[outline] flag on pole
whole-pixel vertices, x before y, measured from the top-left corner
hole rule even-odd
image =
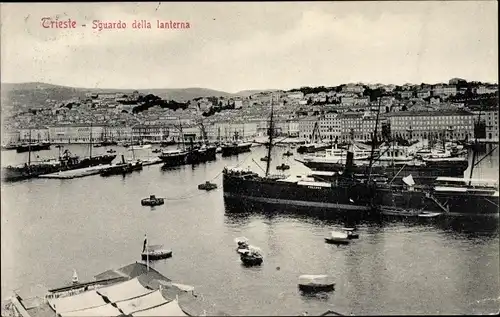
[[[147,242],[147,235],[145,235],[143,247],[142,253],[143,252],[146,250]]]

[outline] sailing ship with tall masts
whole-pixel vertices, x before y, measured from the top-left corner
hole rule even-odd
[[[29,133],[29,138],[28,143],[20,143],[22,144],[16,146],[15,148],[18,153],[31,152],[45,150],[50,150],[51,144],[50,142],[46,141],[40,141],[40,136],[38,133],[38,138],[37,142],[33,142],[32,137],[32,131],[30,128]]]

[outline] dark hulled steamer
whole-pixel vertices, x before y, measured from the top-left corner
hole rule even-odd
[[[163,162],[164,166],[171,167],[178,166],[186,164],[188,152],[183,150],[177,149],[178,150],[164,151],[163,151],[159,157]]]
[[[226,157],[229,156],[236,155],[247,152],[250,152],[251,150],[252,143],[246,142],[240,142],[242,143],[236,142],[232,142],[234,143],[227,143],[222,145],[221,148],[222,152],[222,156]]]
[[[51,144],[52,143],[46,142],[38,142],[40,143],[22,144],[16,147],[16,151],[19,153],[30,152],[28,151],[33,151],[50,150]]]

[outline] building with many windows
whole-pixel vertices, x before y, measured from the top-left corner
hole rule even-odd
[[[318,123],[318,117],[304,117],[306,118],[301,118],[298,123],[299,131],[299,137],[307,140],[311,141],[313,137],[313,133],[316,123]]]
[[[427,111],[405,111],[390,113],[388,117],[390,124],[391,133],[392,137],[401,137],[405,139],[418,139],[441,138],[444,136],[449,139],[464,139],[473,137],[473,113],[465,110],[460,110]]]
[[[320,129],[321,135],[323,140],[328,141],[334,141],[340,138],[341,134],[341,126],[340,115],[336,113],[326,113],[320,120]]]
[[[172,126],[166,125],[147,125],[139,124],[132,127],[132,137],[133,141],[154,142],[159,142],[163,141],[170,140],[171,134],[173,130],[175,130]]]

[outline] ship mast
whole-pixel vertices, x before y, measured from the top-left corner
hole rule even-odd
[[[474,128],[475,139],[474,143],[472,147],[472,157],[471,168],[469,178],[469,186],[471,186],[471,181],[473,173],[476,156],[476,149],[478,146],[478,132],[480,125],[481,110],[480,108],[478,115],[478,120],[477,125],[475,130]]]
[[[91,159],[92,157],[92,146],[93,148],[92,139],[92,121],[90,124],[90,150],[89,158]]]
[[[271,109],[270,122],[268,134],[269,136],[269,144],[267,157],[266,164],[266,171],[265,176],[267,177],[269,174],[271,157],[272,145],[274,128],[273,130],[273,95],[271,95]]]
[[[370,180],[372,171],[373,159],[376,141],[377,139],[377,132],[379,117],[380,110],[381,104],[381,100],[379,96],[379,102],[376,119],[375,128],[374,133],[372,139],[372,145],[370,157],[369,168],[368,183]]]
[[[30,166],[31,162],[31,134],[32,130],[30,128],[29,132],[29,136],[28,151],[28,166]]]

